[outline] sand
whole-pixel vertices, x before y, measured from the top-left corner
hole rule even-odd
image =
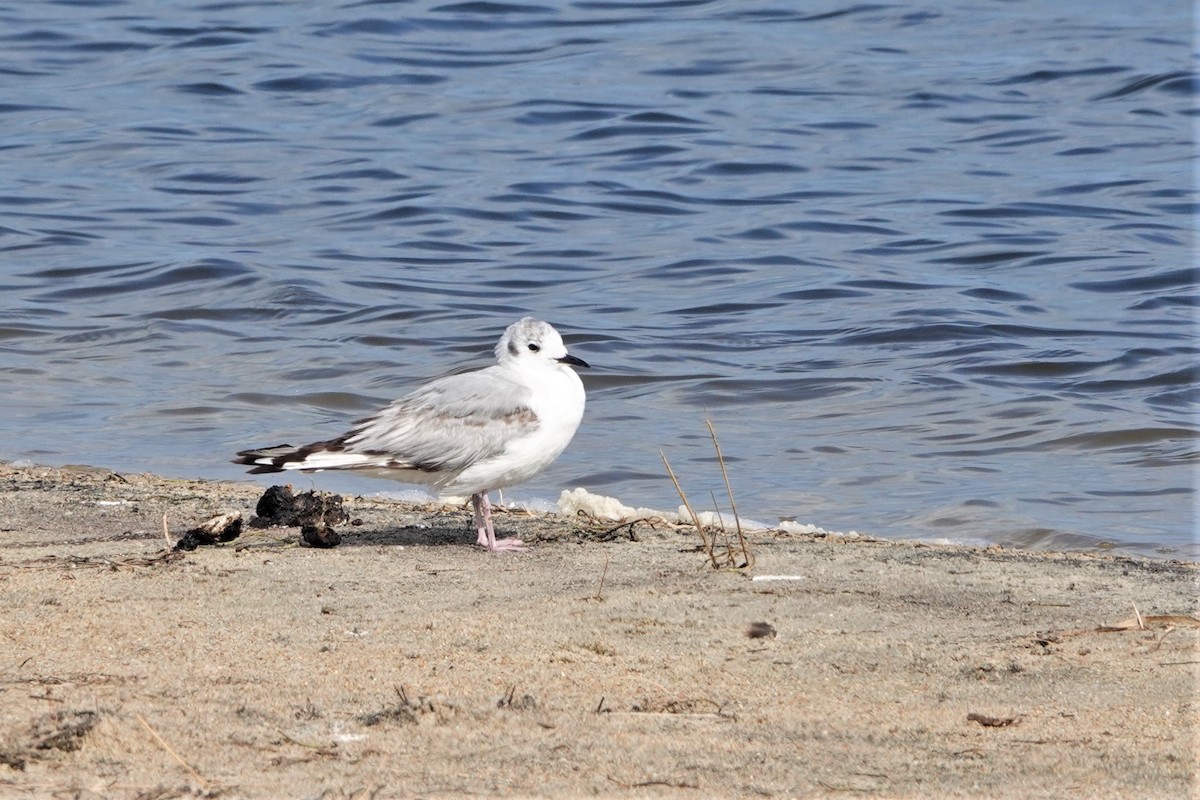
[[[1138,558],[969,548],[832,536],[755,532],[748,542],[756,563],[749,569],[712,569],[694,531],[649,521],[628,525],[512,512],[498,516],[500,535],[518,533],[533,544],[527,553],[493,556],[474,546],[467,509],[348,497],[339,547],[302,547],[298,528],[247,529],[235,540],[182,553],[165,550],[163,514],[172,538],[219,511],[251,516],[264,486],[114,474],[100,469],[0,468],[0,797],[106,798],[675,797],[883,798],[1200,797],[1197,727],[1200,650],[1196,564]]]

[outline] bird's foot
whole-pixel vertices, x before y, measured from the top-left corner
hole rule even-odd
[[[528,550],[522,540],[513,538],[507,539],[497,539],[489,546],[485,542],[481,542],[491,553],[512,552],[519,552]]]
[[[477,532],[477,544],[486,548],[490,552],[495,553],[521,551],[526,549],[524,544],[521,540],[514,538],[496,540],[491,514],[491,505],[485,492],[473,495],[472,500],[474,511],[474,522]]]

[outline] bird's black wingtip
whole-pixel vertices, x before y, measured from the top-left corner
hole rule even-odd
[[[236,452],[237,457],[231,463],[255,468],[248,470],[248,474],[257,474],[283,472],[283,468],[274,463],[262,464],[261,458],[271,458],[273,454],[279,455],[280,451],[286,452],[293,450],[292,446],[287,444],[274,447]]]

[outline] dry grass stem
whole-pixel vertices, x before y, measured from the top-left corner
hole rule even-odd
[[[665,453],[660,448],[660,453],[669,475],[677,491],[701,538],[702,546],[714,569],[726,568],[747,569],[753,566],[754,560],[741,525],[722,452],[711,420],[706,417],[706,422],[721,471],[733,515],[738,543],[742,556],[740,564],[729,539],[723,516],[714,492],[710,492],[722,538],[725,543],[723,556],[719,560],[715,552],[718,542],[718,535],[714,532],[711,538],[706,532],[698,516],[687,497],[670,465]]]
[[[599,585],[595,598],[598,601],[602,600],[602,594],[606,577],[608,571],[610,559],[609,553],[605,549],[605,564],[600,578]]]
[[[731,547],[728,542],[728,531],[725,525],[724,517],[715,496],[715,492],[710,490],[710,495],[713,505],[713,509],[720,529],[721,539],[724,543],[724,557],[727,563],[731,564],[735,562]],[[714,546],[717,540],[715,533],[714,535]]]
[[[715,567],[716,563],[713,554],[712,544],[710,543],[698,516],[691,505],[668,461],[664,451],[660,449],[660,454],[669,475],[685,507],[689,514],[702,541],[702,546]]]
[[[210,783],[192,767],[174,750],[167,743],[149,723],[145,719],[139,712],[136,715],[139,721],[171,757],[176,761],[202,785],[207,792],[210,788]]]
[[[710,490],[710,497],[712,501],[715,514],[722,533],[727,535],[728,532],[726,528],[721,510],[715,496],[715,492]]]
[[[278,735],[286,741],[297,746],[322,753],[331,755],[335,753],[337,749],[336,743],[331,745],[321,745],[301,741],[291,736],[279,728],[275,728]]]
[[[738,513],[722,452],[711,419],[707,417],[705,421],[711,437],[721,471],[733,515],[737,535],[744,561],[744,567],[749,568],[753,566],[754,559],[751,554],[740,523],[740,517]]]
[[[1200,628],[1200,617],[1183,614],[1155,615],[1142,615],[1138,613],[1135,617],[1110,625],[1100,625],[1093,630],[1101,632],[1118,632],[1132,630],[1146,630],[1152,625],[1177,626],[1184,626],[1194,628]],[[1067,634],[1075,636],[1088,633],[1093,629],[1087,629],[1079,631],[1072,631]]]

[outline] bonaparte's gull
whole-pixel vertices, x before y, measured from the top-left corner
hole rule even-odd
[[[492,552],[523,549],[520,539],[495,539],[488,492],[525,481],[547,467],[566,447],[581,421],[586,398],[581,380],[571,366],[588,367],[587,362],[569,354],[558,332],[548,323],[527,316],[507,328],[495,348],[496,366],[434,380],[359,422],[344,436],[299,447],[288,445],[239,452],[235,463],[253,466],[249,473],[271,473],[294,469],[304,472],[339,469],[436,487],[443,492],[471,495],[478,543]]]

